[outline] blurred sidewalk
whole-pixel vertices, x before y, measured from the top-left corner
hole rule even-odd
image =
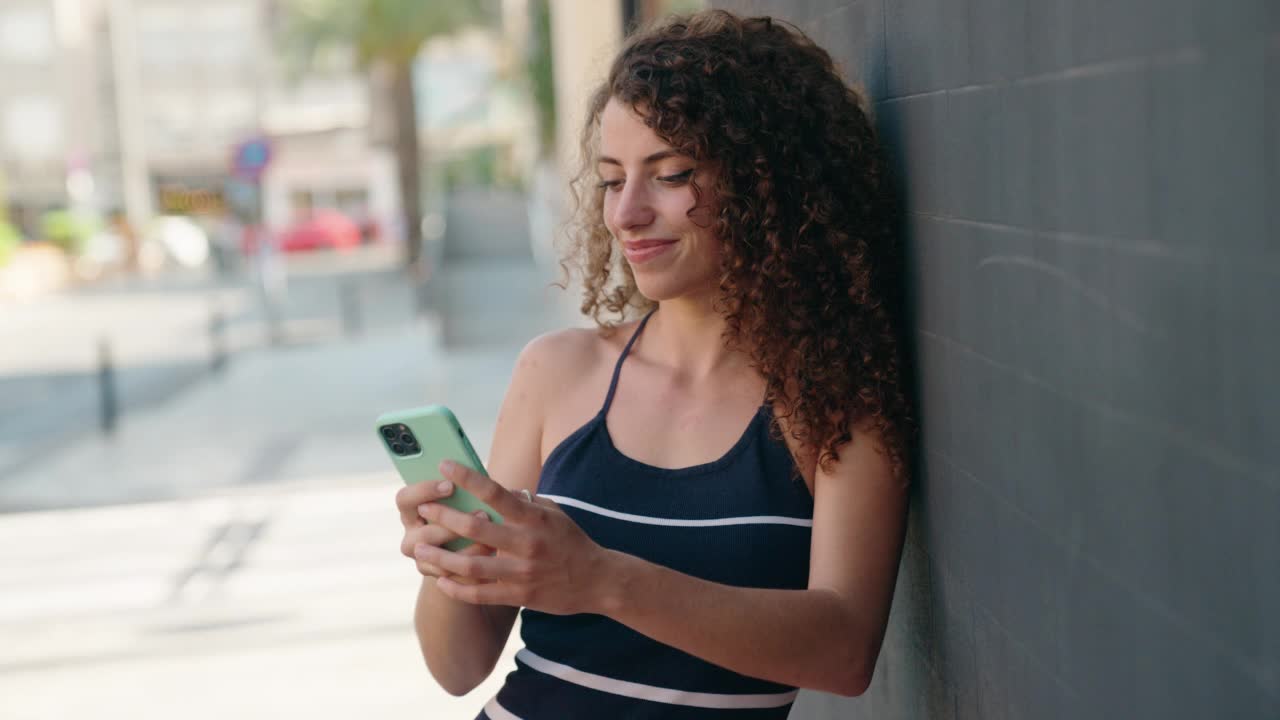
[[[161,277],[115,279],[23,304],[0,307],[0,485],[28,465],[39,464],[56,445],[99,430],[102,404],[98,353],[103,342],[109,345],[118,404],[124,423],[137,410],[163,401],[195,383],[212,378],[217,349],[225,350],[227,363],[234,364],[245,354],[271,347],[271,330],[252,276],[223,279],[200,272],[175,272]],[[552,327],[563,323],[573,299],[545,287],[555,277],[528,262],[467,262],[447,268],[432,279],[425,297],[420,299],[399,267],[399,247],[372,246],[355,253],[316,253],[289,256],[287,302],[279,309],[281,345],[288,347],[339,342],[408,325],[425,299],[427,314],[448,325],[451,344],[510,344],[530,327]],[[222,333],[215,332],[215,317],[222,317]]]
[[[47,445],[98,428],[100,409],[99,367],[101,346],[109,347],[119,400],[125,412],[168,396],[208,373],[212,358],[208,327],[214,307],[233,317],[250,311],[250,298],[243,288],[219,285],[199,273],[183,272],[162,277],[117,279],[38,298],[30,302],[0,306],[0,424],[0,484],[16,464],[40,454]]]
[[[431,312],[416,321],[402,276],[388,273],[367,289],[366,308],[388,303],[359,336],[321,338],[335,319],[319,307],[322,299],[296,295],[290,336],[312,339],[234,354],[224,374],[194,384],[181,394],[126,415],[114,437],[80,433],[0,482],[0,508],[10,509],[0,524],[0,713],[7,720],[82,716],[134,718],[294,717],[339,718],[407,713],[445,720],[473,717],[512,666],[509,652],[486,685],[465,698],[451,698],[437,688],[422,665],[410,624],[418,577],[398,551],[400,531],[392,500],[399,483],[374,434],[373,419],[385,410],[438,401],[452,406],[483,457],[487,455],[497,409],[516,355],[528,338],[564,323],[571,300],[549,290],[533,265],[476,265],[444,269],[433,281]]]

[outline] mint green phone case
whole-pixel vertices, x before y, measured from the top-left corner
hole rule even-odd
[[[441,461],[448,459],[487,475],[482,464],[453,413],[442,404],[390,412],[380,415],[376,422],[376,430],[380,441],[391,458],[402,480],[407,484],[440,480],[441,476],[438,467]],[[504,521],[498,513],[470,493],[455,484],[454,492],[450,497],[440,500],[441,504],[466,513],[483,510],[493,522],[500,524]],[[421,448],[418,452],[411,454],[399,454],[394,451],[390,442],[383,432],[384,427],[397,424],[407,426]],[[471,545],[473,541],[464,537],[445,544],[446,549],[456,551]]]

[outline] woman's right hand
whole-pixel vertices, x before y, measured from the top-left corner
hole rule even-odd
[[[461,583],[473,583],[474,581],[448,573],[442,569],[417,557],[416,548],[424,546],[440,547],[461,536],[441,526],[426,522],[424,511],[427,505],[450,496],[453,491],[453,484],[447,481],[417,483],[406,485],[396,493],[396,503],[404,531],[401,546],[402,554],[415,561],[418,570],[424,577],[446,577]],[[459,552],[464,555],[490,555],[494,552],[492,548],[478,543],[474,543]],[[476,516],[486,520],[488,516],[482,511],[476,511]]]

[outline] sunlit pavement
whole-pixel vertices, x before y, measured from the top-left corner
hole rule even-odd
[[[497,342],[451,347],[442,342],[440,317],[332,343],[248,353],[232,362],[224,375],[200,383],[172,401],[128,416],[113,438],[89,435],[72,440],[0,485],[0,583],[0,718],[338,718],[407,715],[448,720],[474,717],[511,667],[511,648],[487,684],[463,699],[440,691],[423,668],[409,622],[419,576],[398,551],[400,530],[392,499],[399,484],[374,436],[373,417],[385,410],[436,401],[451,405],[485,456],[500,398],[519,347],[555,316],[531,311],[526,299],[508,296],[505,307],[518,314]],[[481,282],[491,274],[480,272],[475,281],[455,280],[501,300],[503,290]]]
[[[465,698],[452,698],[438,688],[423,668],[409,620],[417,582],[413,569],[397,552],[399,536],[390,498],[395,488],[392,478],[382,475],[303,480],[267,488],[241,489],[213,498],[7,516],[0,525],[0,716],[10,720],[33,718],[342,718],[411,716],[447,719],[472,718],[511,666],[512,647],[486,685]]]

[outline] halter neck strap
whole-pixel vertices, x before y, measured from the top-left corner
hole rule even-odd
[[[601,414],[607,414],[614,397],[623,363],[633,345],[644,329],[647,323],[658,308],[654,308],[641,320],[619,356],[613,372],[611,381]]]

